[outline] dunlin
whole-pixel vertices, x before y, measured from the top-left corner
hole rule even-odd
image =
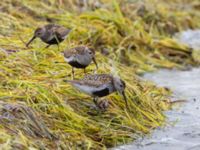
[[[74,67],[76,68],[80,68],[84,69],[85,74],[86,72],[85,68],[91,63],[92,60],[95,64],[96,66],[96,70],[98,67],[95,57],[95,52],[93,48],[90,48],[86,46],[77,46],[79,47],[72,48],[68,50],[64,51],[64,55],[65,61],[71,65],[72,67],[72,74],[74,79]]]
[[[127,98],[126,100],[125,90],[125,86],[126,88],[125,82],[118,77],[115,77],[109,74],[96,74],[94,75],[84,75],[86,76],[82,79],[80,80],[65,80],[65,81],[70,83],[81,91],[93,97],[93,100],[96,106],[98,106],[98,105],[97,101],[99,97],[103,97],[108,95],[112,93],[117,91],[118,93],[124,97],[126,107],[128,110]]]
[[[46,25],[42,27],[37,28],[34,33],[34,35],[26,45],[28,47],[31,42],[36,38],[38,37],[39,38],[44,42],[48,44],[46,47],[47,49],[50,45],[54,45],[54,44],[58,45],[58,49],[59,47],[59,43],[63,41],[64,41],[64,40],[70,32],[71,30],[59,25],[53,24],[50,24]]]

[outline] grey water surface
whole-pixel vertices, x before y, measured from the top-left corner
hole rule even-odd
[[[159,128],[153,131],[151,135],[140,139],[129,145],[126,145],[115,148],[115,150],[200,150],[200,68],[194,68],[188,71],[168,70],[161,70],[157,72],[153,73],[148,73],[144,75],[144,79],[147,80],[152,81],[158,85],[158,86],[170,88],[173,92],[174,99],[184,99],[188,101],[182,105],[179,109],[176,109],[165,112],[166,116],[167,116],[168,120],[167,126],[163,128]],[[192,29],[176,35],[179,39],[179,42],[184,42],[182,43],[187,44],[191,47],[200,50],[200,30],[192,31]]]
[[[176,39],[180,42],[184,44],[186,44],[190,47],[194,49],[200,50],[200,29],[196,30],[189,30],[179,33],[178,32],[175,36],[175,40]]]
[[[188,101],[182,105],[182,107],[177,110],[172,110],[165,113],[168,118],[169,125],[162,129],[156,129],[150,137],[145,137],[144,139],[140,139],[130,145],[122,146],[115,149],[122,150],[200,150],[200,68],[196,68],[198,69],[193,69],[189,71],[165,70],[161,70],[155,73],[150,73],[145,75],[144,78],[155,82],[158,86],[162,86],[169,87],[174,93],[174,97],[177,99],[185,99]]]

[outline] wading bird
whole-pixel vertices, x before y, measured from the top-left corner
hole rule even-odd
[[[44,42],[48,44],[45,48],[47,48],[51,45],[56,45],[54,44],[58,45],[58,50],[59,48],[59,43],[61,43],[67,36],[70,32],[71,30],[59,25],[53,24],[49,24],[44,26],[43,26],[36,29],[34,33],[34,35],[26,45],[28,47],[31,42],[36,38],[39,38]]]
[[[85,77],[83,79],[79,80],[65,80],[65,82],[68,82],[81,91],[93,97],[93,100],[96,106],[98,107],[98,105],[97,101],[99,97],[103,97],[108,95],[114,92],[117,92],[124,97],[125,104],[127,109],[128,109],[127,99],[125,93],[125,86],[126,88],[125,82],[118,77],[115,77],[109,74],[97,74],[93,75],[85,75]]]
[[[91,62],[92,60],[95,63],[96,67],[97,70],[98,68],[98,67],[95,57],[95,52],[93,48],[90,48],[86,46],[77,46],[79,47],[72,48],[68,50],[65,50],[64,53],[64,57],[66,62],[72,66],[72,75],[74,80],[74,68],[79,68],[84,69],[84,73],[86,73],[86,68]]]

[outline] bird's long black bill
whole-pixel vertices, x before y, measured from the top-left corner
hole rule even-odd
[[[96,66],[96,69],[98,69],[98,65],[95,58],[92,59]]]
[[[26,47],[28,47],[32,41],[36,38],[34,35],[26,45]]]
[[[127,99],[127,98],[124,91],[123,90],[122,95],[124,97],[125,105],[126,103],[126,108],[129,110]]]

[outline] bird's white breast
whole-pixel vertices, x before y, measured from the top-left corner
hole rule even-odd
[[[71,62],[75,60],[76,59],[72,56],[71,56],[67,58],[66,57],[64,58],[66,62]]]

